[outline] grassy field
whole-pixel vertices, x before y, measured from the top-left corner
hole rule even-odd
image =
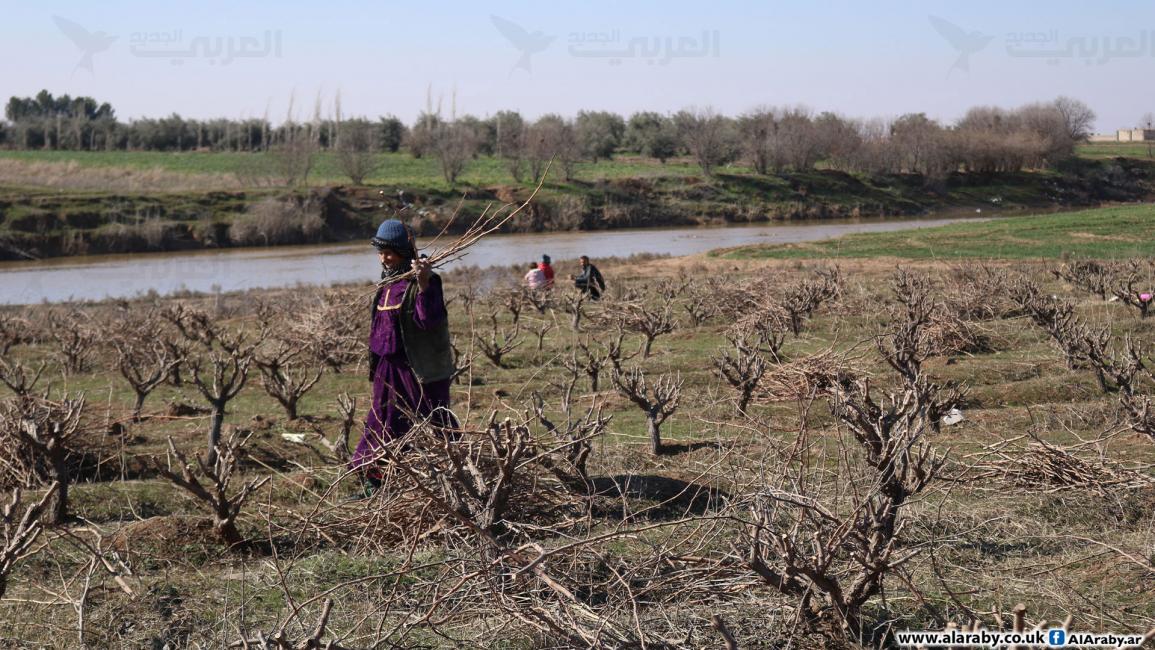
[[[815,243],[743,247],[716,253],[728,259],[867,258],[894,258],[932,260],[985,259],[1032,259],[1150,257],[1155,254],[1155,205],[1148,204],[1033,216],[1019,216],[902,232],[858,234]]]
[[[1142,158],[1151,158],[1155,151],[1155,143],[1091,143],[1078,146],[1079,155],[1086,158],[1112,158],[1119,157]]]
[[[224,152],[134,152],[16,151],[0,151],[0,159],[31,163],[54,163],[75,162],[83,167],[123,167],[142,170],[155,170],[197,176],[237,175],[244,177],[271,173],[272,163],[268,155]],[[623,153],[613,159],[596,163],[580,162],[576,164],[575,180],[587,182],[609,179],[702,176],[699,168],[691,157],[675,158],[663,164],[653,159]],[[409,185],[415,189],[448,189],[437,160],[431,157],[415,158],[407,153],[381,153],[377,171],[366,179],[368,185],[393,184]],[[462,185],[487,186],[515,184],[502,160],[483,156],[470,162],[460,180]],[[1144,159],[1149,157],[1147,145],[1136,143],[1121,144],[1082,144],[1077,151],[1080,157],[1092,159],[1123,157]],[[341,171],[335,154],[324,152],[319,154],[308,182],[313,185],[328,185],[349,183]],[[748,174],[754,171],[740,163],[722,168],[723,173]],[[555,169],[554,178],[560,177]]]
[[[272,169],[274,162],[269,155],[221,152],[217,153],[21,151],[0,151],[0,160],[12,160],[27,163],[54,163],[75,162],[85,167],[125,167],[143,170],[159,169],[168,172],[190,175],[236,175],[247,177],[273,174]],[[701,175],[700,169],[688,158],[671,160],[664,165],[655,160],[621,155],[614,160],[595,163],[581,162],[576,165],[575,180],[587,182],[606,179],[667,176],[678,177]],[[442,190],[451,188],[444,180],[439,163],[432,157],[415,158],[407,153],[386,153],[379,156],[379,169],[364,180],[367,185],[405,185],[417,190],[431,189]],[[480,157],[469,163],[459,179],[459,184],[478,186],[517,185],[500,159]],[[308,179],[310,185],[348,184],[349,180],[341,171],[335,154],[324,152],[317,155],[315,166]],[[734,166],[731,171],[745,171],[742,167]],[[560,178],[559,172],[555,170],[552,177]]]
[[[402,474],[373,500],[345,500],[361,488],[323,441],[339,438],[338,395],[358,397],[355,442],[369,397],[363,355],[369,287],[282,290],[247,294],[77,306],[78,321],[61,321],[67,306],[3,310],[1,330],[26,332],[3,360],[45,365],[54,400],[83,391],[87,398],[80,479],[72,494],[75,522],[46,530],[31,554],[18,563],[0,605],[0,640],[14,647],[190,647],[218,647],[280,629],[297,642],[310,636],[325,598],[333,601],[325,635],[346,647],[574,647],[574,629],[661,647],[719,647],[723,640],[713,615],[746,647],[844,647],[827,608],[809,629],[796,617],[802,596],[780,593],[748,565],[753,517],[772,494],[785,499],[764,526],[785,540],[798,504],[820,503],[827,514],[798,524],[831,534],[822,519],[849,517],[876,479],[850,429],[835,422],[833,397],[803,378],[836,369],[839,377],[867,377],[878,404],[902,383],[876,347],[907,313],[895,293],[896,263],[929,282],[934,318],[922,371],[935,388],[960,386],[962,422],[926,428],[919,439],[946,460],[928,487],[903,506],[895,549],[910,556],[860,614],[872,648],[892,630],[942,627],[950,622],[1008,629],[1016,603],[1025,603],[1027,626],[1072,617],[1072,630],[1145,632],[1155,626],[1151,548],[1155,541],[1155,440],[1132,432],[1120,418],[1119,394],[1102,392],[1085,364],[1070,368],[1050,337],[1011,298],[1016,277],[1038,284],[1040,294],[1066,299],[1088,327],[1109,326],[1112,350],[1128,335],[1147,342],[1155,338],[1155,322],[1120,302],[1106,302],[1050,275],[1065,244],[1093,234],[1095,247],[1070,249],[1071,255],[1115,258],[1151,252],[1127,234],[1151,220],[1142,208],[1106,209],[1015,221],[973,223],[880,238],[849,237],[796,255],[757,249],[681,259],[607,261],[602,267],[611,291],[600,303],[584,303],[580,331],[573,330],[563,291],[541,312],[504,290],[478,295],[471,286],[512,286],[521,273],[508,269],[447,275],[451,329],[471,368],[452,390],[455,411],[468,431],[481,431],[492,416],[527,425],[537,445],[520,465],[505,523],[483,534],[471,514],[452,516]],[[148,313],[179,302],[231,330],[257,331],[262,317],[282,331],[305,322],[326,352],[346,351],[350,362],[306,394],[294,422],[262,388],[257,371],[229,407],[226,426],[253,433],[240,464],[241,477],[271,479],[241,510],[240,531],[255,543],[236,553],[215,541],[206,509],[148,467],[147,458],[163,458],[167,438],[192,455],[202,449],[209,420],[196,387],[163,384],[148,399],[141,423],[128,418],[132,394],[117,371],[109,339]],[[562,410],[572,361],[584,345],[603,354],[630,315],[665,304],[678,325],[655,340],[652,356],[623,362],[683,383],[678,407],[660,429],[672,453],[651,455],[642,411],[616,389],[604,357],[597,391],[584,371],[576,371],[568,417]],[[715,360],[737,348],[726,338],[773,320],[795,291],[835,264],[841,267],[836,291],[780,347],[745,414],[736,409],[736,391],[715,373]],[[589,452],[589,475],[596,494],[568,493],[534,460],[559,444],[531,414],[534,392],[555,425],[597,409],[612,418]],[[76,322],[98,336],[86,370],[61,374],[61,347],[46,322]],[[921,255],[909,241],[945,243],[952,236],[965,240],[971,256]],[[519,342],[498,367],[477,352],[494,335]],[[839,580],[849,580],[859,565],[838,547],[831,561]],[[641,349],[642,335],[626,331],[622,348],[627,357]],[[420,438],[405,456],[422,472]],[[785,561],[770,545],[762,549],[771,566]],[[1155,267],[1143,261],[1144,282],[1155,281]],[[479,464],[493,482],[495,457]],[[19,401],[0,387],[5,410]],[[474,432],[455,445],[487,439]]]

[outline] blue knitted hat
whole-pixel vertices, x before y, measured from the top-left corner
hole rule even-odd
[[[415,248],[413,240],[407,228],[399,220],[391,219],[381,223],[378,228],[376,234],[371,240],[372,245],[379,249],[386,248],[394,251],[406,257],[411,258],[415,256]]]
[[[543,253],[542,258],[542,262],[545,264],[549,264],[551,263],[551,259],[549,255]]]

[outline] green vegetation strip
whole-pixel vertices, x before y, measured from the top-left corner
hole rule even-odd
[[[1002,258],[1007,259],[1055,258],[1065,256],[1100,258],[1147,256],[1155,254],[1155,203],[1134,206],[1114,207],[1039,216],[1002,218],[985,221],[966,222],[931,228],[894,232],[858,234],[812,243],[748,246],[719,252],[715,255],[730,259],[779,259],[839,257],[850,258],[891,257],[914,259]]]

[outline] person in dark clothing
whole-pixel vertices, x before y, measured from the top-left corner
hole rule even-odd
[[[413,425],[413,418],[431,418],[435,426],[451,429],[456,428],[456,420],[449,410],[451,378],[455,370],[441,280],[433,271],[428,258],[418,257],[411,234],[399,220],[387,220],[381,224],[371,242],[377,250],[382,267],[383,286],[378,290],[373,303],[369,348],[372,399],[363,435],[349,463],[350,468],[362,472],[369,493],[381,485],[381,472],[376,463],[384,444],[407,435]],[[390,278],[398,278],[410,270],[415,271],[415,277],[389,282]]]
[[[570,276],[574,281],[575,287],[584,292],[589,294],[592,300],[598,300],[606,287],[604,280],[597,267],[591,264],[588,256],[583,255],[579,259],[581,266],[581,273],[576,276]]]

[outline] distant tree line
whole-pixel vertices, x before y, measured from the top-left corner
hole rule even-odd
[[[285,178],[306,178],[315,152],[336,151],[341,168],[358,184],[376,169],[378,153],[404,151],[417,158],[436,158],[447,181],[454,182],[473,160],[482,156],[500,159],[514,181],[536,180],[551,160],[556,174],[570,180],[579,161],[597,162],[623,153],[664,161],[690,155],[707,175],[726,165],[741,161],[762,174],[809,170],[820,164],[837,170],[866,174],[911,173],[938,180],[955,171],[996,173],[1051,166],[1074,153],[1075,145],[1089,137],[1095,114],[1085,103],[1065,97],[1015,108],[975,107],[954,124],[943,124],[917,112],[890,120],[850,118],[829,112],[816,114],[804,108],[762,107],[732,118],[707,109],[688,109],[672,114],[639,111],[628,118],[606,111],[581,111],[573,118],[551,113],[530,121],[515,111],[502,111],[483,119],[470,115],[446,117],[429,108],[408,126],[395,116],[342,118],[338,102],[334,117],[322,117],[319,102],[310,121],[289,120],[275,126],[267,119],[189,119],[177,116],[118,121],[111,106],[88,97],[56,97],[43,90],[34,98],[11,97],[5,109],[6,122],[0,123],[0,146],[13,149],[272,152],[282,154]]]

